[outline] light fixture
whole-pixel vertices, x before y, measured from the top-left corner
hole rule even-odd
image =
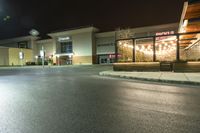
[[[146,47],[142,46],[142,50],[146,49],[144,48]]]
[[[39,31],[35,30],[37,29],[33,29],[28,33],[33,36],[38,36],[40,34]]]
[[[185,31],[187,30],[183,27],[182,27],[180,32],[183,33],[187,32]]]
[[[188,24],[188,20],[184,20],[183,27],[186,27]]]
[[[133,49],[133,46],[132,45],[128,45],[128,49],[129,48]]]
[[[141,49],[137,46],[136,45],[136,50],[140,50]]]

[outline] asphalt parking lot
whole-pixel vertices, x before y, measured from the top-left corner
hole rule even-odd
[[[0,68],[0,133],[131,133],[135,132],[144,133],[189,133],[200,133],[200,86],[195,86],[181,85],[161,83],[122,79],[116,78],[102,77],[97,74],[102,71],[112,70],[111,66],[70,66],[68,67],[58,67],[41,69],[41,67],[31,68]]]

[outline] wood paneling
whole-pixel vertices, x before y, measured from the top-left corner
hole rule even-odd
[[[200,3],[193,3],[195,4],[188,5],[188,7],[186,13],[185,19],[199,18],[200,18]]]
[[[186,31],[189,32],[196,32],[200,31],[200,21],[196,22],[192,22],[188,23],[187,28],[186,26]]]

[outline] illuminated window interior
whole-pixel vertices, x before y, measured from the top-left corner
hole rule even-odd
[[[135,42],[135,56],[136,62],[152,62],[153,60],[153,38],[147,38],[143,39],[136,39]]]
[[[177,37],[175,36],[164,36],[162,37],[157,37],[156,40],[155,49],[156,47],[156,60],[159,61],[175,61],[176,59],[176,51],[177,41]]]
[[[132,62],[133,60],[133,41],[131,40],[126,40],[122,41],[119,41],[117,45],[118,45],[117,49],[118,47],[118,61],[121,62]]]

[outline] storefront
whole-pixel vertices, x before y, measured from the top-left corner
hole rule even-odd
[[[94,63],[95,63],[95,57],[96,51],[94,43],[94,33],[99,29],[97,29],[94,27],[81,27],[81,28],[65,30],[56,32],[49,33],[49,34],[47,35],[51,37],[53,41],[52,42],[53,47],[52,51],[54,55],[54,57],[53,62],[58,65],[90,65]]]
[[[177,34],[174,34],[174,31],[169,31],[171,32],[156,33],[157,35],[153,36],[149,36],[124,40],[117,40],[117,61],[120,62],[151,62],[170,61],[176,61],[178,57],[177,49],[177,45],[178,41]]]
[[[143,36],[137,36],[137,33],[129,32],[132,30],[127,30],[119,31],[119,38],[116,42],[116,58],[118,63],[114,64],[114,69],[116,68],[120,70],[124,67],[124,69],[132,71],[139,70],[137,66],[142,63],[140,70],[144,71],[151,67],[153,71],[154,70],[159,70],[182,71],[200,71],[200,16],[199,12],[200,8],[200,4],[199,0],[194,2],[185,2],[181,19],[179,27],[177,30],[159,31],[148,33],[143,33]],[[162,69],[163,66],[166,69]],[[154,64],[157,63],[157,65]]]

